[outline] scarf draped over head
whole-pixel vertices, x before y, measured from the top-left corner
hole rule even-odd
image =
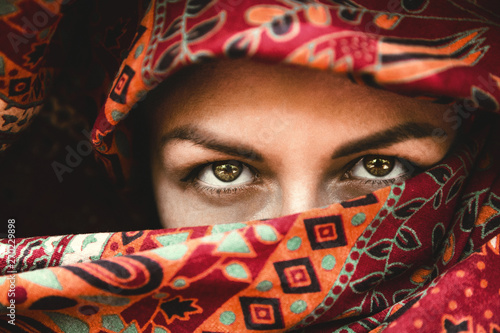
[[[313,332],[500,332],[500,323],[500,179],[500,121],[498,115],[500,96],[500,14],[495,1],[401,1],[377,2],[341,0],[153,0],[149,3],[119,0],[95,3],[91,19],[93,61],[103,66],[114,81],[103,79],[102,87],[91,92],[97,97],[107,88],[107,95],[90,136],[99,156],[117,182],[130,177],[132,155],[129,129],[123,119],[161,82],[181,68],[211,58],[251,58],[260,61],[295,64],[345,74],[357,82],[441,103],[457,101],[445,114],[449,123],[469,125],[461,132],[458,147],[439,164],[409,180],[386,187],[362,197],[294,215],[268,220],[175,229],[26,238],[5,237],[0,244],[0,330],[7,332],[278,332],[282,331]],[[51,77],[57,75],[61,45],[58,32],[67,14],[82,1],[21,0],[0,3],[0,143],[4,149],[25,128],[44,100]],[[10,231],[16,222],[8,221]]]

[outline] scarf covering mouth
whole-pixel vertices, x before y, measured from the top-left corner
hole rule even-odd
[[[88,234],[1,240],[0,275],[0,331],[10,332],[374,332],[500,332],[500,179],[500,121],[497,112],[500,98],[499,19],[496,2],[438,1],[400,1],[376,4],[346,1],[260,1],[158,0],[142,11],[138,1],[100,3],[93,22],[114,39],[95,39],[100,62],[116,63],[116,53],[126,57],[122,64],[108,67],[117,74],[94,126],[92,142],[115,179],[126,179],[130,172],[129,129],[121,124],[128,114],[160,82],[180,68],[210,58],[252,58],[263,61],[295,64],[349,74],[355,81],[442,102],[461,100],[449,121],[470,123],[455,150],[439,164],[411,179],[346,202],[270,220],[164,230]],[[23,1],[0,3],[1,44],[0,55],[0,100],[3,104],[1,138],[5,147],[24,128],[42,103],[49,78],[57,73],[56,62],[44,61],[43,55],[66,12],[79,1]],[[135,37],[130,30],[130,23],[137,22]],[[471,111],[475,105],[488,112]]]

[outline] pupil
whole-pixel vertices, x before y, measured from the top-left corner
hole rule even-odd
[[[214,175],[220,180],[224,182],[230,182],[236,180],[240,174],[242,169],[241,167],[241,163],[235,161],[231,162],[224,161],[226,162],[213,163],[213,169]]]
[[[366,157],[364,163],[364,167],[370,174],[374,176],[381,177],[385,176],[391,172],[394,166],[394,158],[386,157]]]

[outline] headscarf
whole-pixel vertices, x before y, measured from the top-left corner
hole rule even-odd
[[[458,100],[447,115],[447,121],[467,124],[454,151],[436,166],[410,179],[345,202],[269,220],[163,230],[151,230],[2,240],[0,295],[1,329],[7,332],[23,331],[58,332],[381,332],[470,332],[500,332],[499,230],[500,226],[500,122],[497,114],[500,97],[499,14],[494,1],[398,1],[372,4],[367,1],[253,0],[152,0],[128,46],[98,39],[100,47],[125,56],[92,131],[92,142],[113,176],[119,181],[129,176],[132,157],[130,134],[125,118],[154,87],[181,68],[210,58],[250,58],[266,62],[296,64],[349,75],[353,80],[399,93],[446,103]],[[2,46],[0,75],[11,76],[0,86],[6,115],[28,114],[43,101],[44,84],[36,79],[57,71],[34,60],[38,43],[30,42],[24,58]],[[24,19],[34,18],[44,10],[53,20],[35,35],[46,44],[71,3],[26,0],[0,5],[5,41]],[[101,24],[128,21],[115,13],[127,13],[132,23],[142,10],[131,11],[119,1],[109,3],[110,18]],[[12,124],[9,134],[21,129],[20,118],[4,117],[4,125]],[[101,28],[123,37],[127,32],[116,27]],[[8,220],[9,230],[15,229],[15,220]],[[478,107],[489,112],[474,111]]]

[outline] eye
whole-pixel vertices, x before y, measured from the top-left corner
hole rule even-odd
[[[213,187],[227,187],[227,185],[240,185],[250,183],[254,180],[255,174],[251,171],[249,167],[238,161],[219,161],[207,165],[200,170],[197,177],[199,181]]]
[[[389,156],[371,155],[367,155],[358,160],[347,172],[346,175],[348,178],[367,179],[373,179],[384,180],[396,178],[403,176],[410,176],[415,168],[410,169],[411,163],[407,161],[394,157]]]

